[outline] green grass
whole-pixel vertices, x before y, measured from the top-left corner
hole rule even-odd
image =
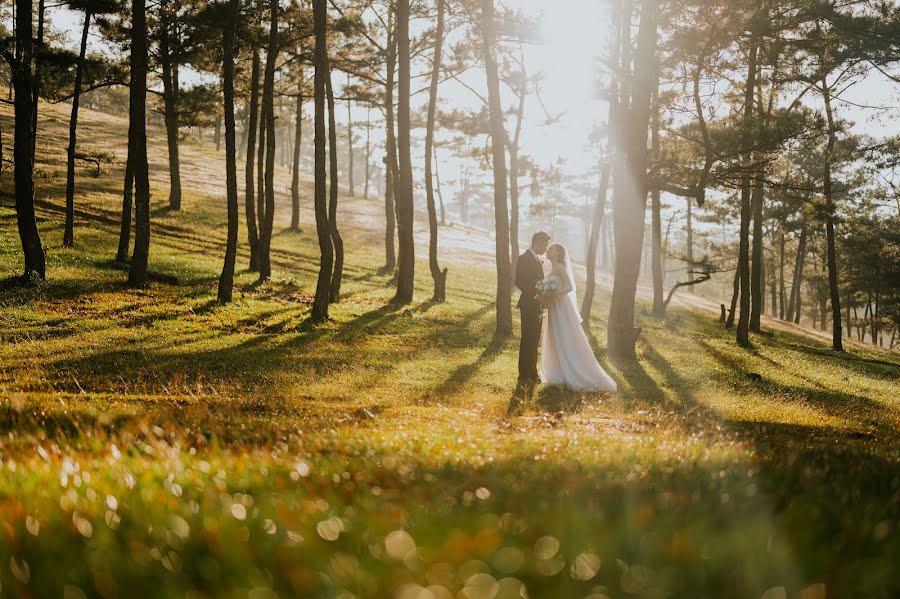
[[[48,249],[48,280],[35,288],[0,287],[0,585],[3,596],[94,597],[520,597],[523,587],[531,597],[888,597],[900,594],[900,414],[899,357],[853,344],[845,354],[834,355],[815,337],[780,330],[754,339],[754,350],[739,349],[710,314],[676,309],[664,320],[641,313],[643,331],[636,364],[612,364],[602,351],[607,294],[601,293],[594,310],[597,356],[621,386],[615,397],[540,391],[513,416],[506,416],[514,394],[517,338],[493,339],[492,271],[450,259],[449,302],[430,305],[427,267],[419,266],[417,304],[391,309],[389,278],[380,275],[378,203],[343,198],[347,263],[344,299],[332,308],[333,321],[315,328],[307,323],[318,253],[306,209],[302,234],[283,232],[285,197],[280,195],[273,282],[256,287],[254,274],[239,270],[235,304],[220,308],[214,301],[224,235],[224,203],[211,179],[222,159],[203,146],[188,143],[183,151],[188,189],[182,214],[166,212],[161,131],[150,136],[155,166],[151,271],[178,276],[178,285],[154,283],[144,290],[127,289],[124,272],[113,264],[121,164],[105,167],[101,177],[80,174],[75,249],[62,249],[61,198],[64,112],[46,108],[39,160],[39,225]],[[10,195],[11,176],[3,175],[0,215],[0,279],[19,273],[20,259]],[[86,148],[124,152],[124,122],[87,111]],[[10,131],[8,107],[1,107],[0,126]]]

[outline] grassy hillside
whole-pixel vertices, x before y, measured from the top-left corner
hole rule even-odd
[[[99,178],[80,171],[75,249],[61,248],[65,111],[45,108],[39,152],[39,226],[48,249],[48,282],[26,289],[0,283],[0,589],[16,596],[275,597],[522,597],[686,597],[888,597],[900,594],[900,357],[857,346],[836,356],[819,339],[783,329],[754,340],[754,350],[739,349],[709,313],[676,308],[664,321],[643,313],[638,363],[614,365],[603,355],[604,322],[594,322],[597,356],[621,386],[615,397],[543,391],[521,404],[513,397],[517,338],[493,339],[493,274],[480,254],[451,253],[448,303],[393,309],[387,277],[376,274],[380,263],[378,202],[344,199],[341,207],[348,253],[344,299],[332,309],[333,322],[313,328],[306,321],[317,269],[307,183],[302,234],[284,232],[287,202],[282,172],[271,282],[257,287],[253,274],[239,271],[235,304],[219,308],[214,299],[224,240],[221,155],[189,143],[184,150],[186,194],[182,213],[167,213],[162,131],[151,136],[153,199],[151,271],[178,277],[177,285],[155,281],[145,290],[127,289],[124,272],[114,264],[122,164],[105,165]],[[20,272],[20,260],[8,174],[3,174],[0,214],[0,279]],[[86,148],[124,154],[126,122],[87,112],[82,135]],[[418,298],[430,297],[425,264],[418,267]],[[10,112],[0,106],[0,126],[10,131]],[[607,296],[601,292],[595,314],[605,316]]]

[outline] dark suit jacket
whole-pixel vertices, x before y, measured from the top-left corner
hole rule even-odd
[[[544,278],[543,268],[539,260],[534,256],[530,250],[526,250],[519,258],[517,262],[515,277],[515,285],[521,292],[517,306],[523,310],[533,310],[540,311],[542,308],[540,303],[535,300],[537,293],[535,287],[536,283]]]

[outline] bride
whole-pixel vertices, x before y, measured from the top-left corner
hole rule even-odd
[[[546,279],[555,285],[556,291],[543,297],[548,309],[542,340],[541,365],[542,372],[541,379],[545,385],[561,386],[580,391],[603,392],[616,392],[616,382],[605,372],[596,359],[581,325],[582,321],[577,306],[575,283],[566,248],[562,244],[554,243],[549,246],[546,254],[553,267]]]

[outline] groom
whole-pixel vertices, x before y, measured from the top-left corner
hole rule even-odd
[[[522,292],[517,305],[520,311],[521,335],[518,366],[519,370],[518,380],[520,384],[533,385],[540,383],[537,367],[538,349],[541,335],[543,306],[537,299],[536,283],[544,278],[542,255],[546,253],[551,239],[550,234],[540,231],[533,235],[531,245],[518,259],[515,276],[516,287]]]

